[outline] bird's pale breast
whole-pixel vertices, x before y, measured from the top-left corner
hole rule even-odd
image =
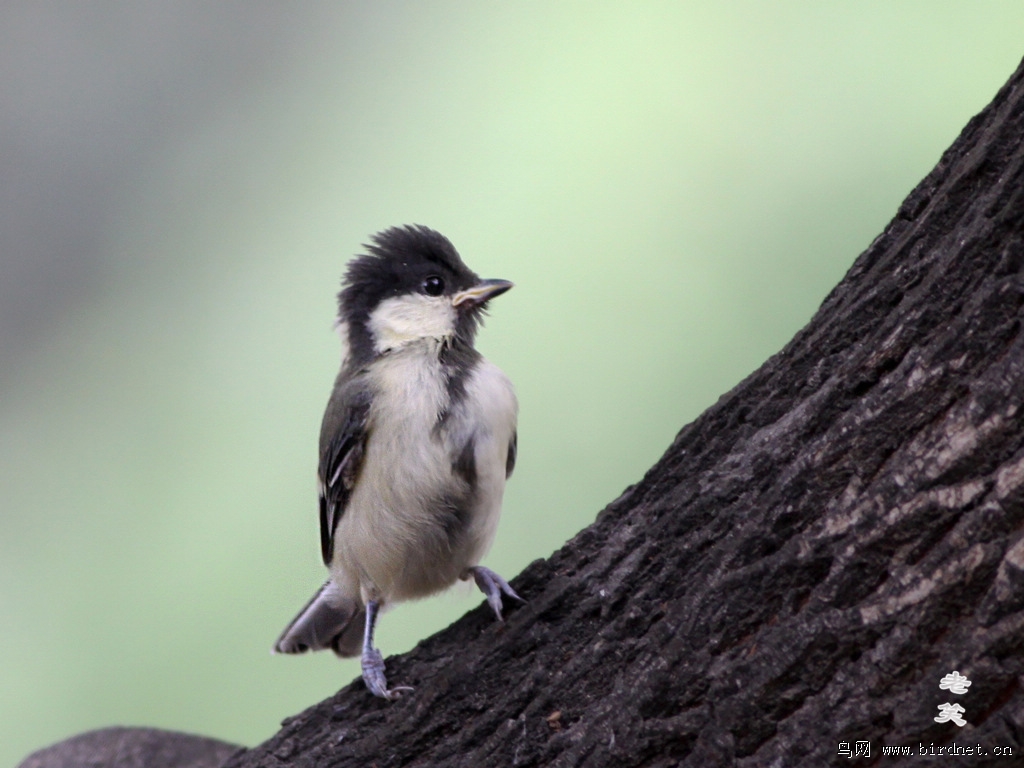
[[[467,567],[477,564],[493,540],[501,508],[508,443],[515,429],[516,401],[510,382],[497,367],[481,359],[465,380],[465,398],[453,408],[439,430],[437,417],[448,405],[447,380],[437,359],[436,346],[415,343],[378,359],[371,368],[370,384],[376,392],[369,417],[365,459],[350,500],[336,530],[332,575],[339,584],[358,591],[361,599],[388,602],[425,596],[449,587]],[[450,498],[453,485],[453,460],[467,443],[471,440],[475,466],[475,485],[464,498]]]

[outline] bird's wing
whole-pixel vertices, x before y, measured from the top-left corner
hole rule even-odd
[[[369,397],[358,386],[358,382],[348,382],[343,386],[337,386],[326,411],[321,432],[321,446],[318,476],[321,547],[324,563],[329,565],[332,559],[334,533],[347,505],[362,464],[368,432]]]
[[[506,457],[506,480],[510,477],[514,469],[517,456],[517,431],[513,431],[508,447]]]

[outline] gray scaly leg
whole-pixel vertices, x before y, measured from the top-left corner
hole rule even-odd
[[[361,659],[362,677],[368,689],[376,696],[390,700],[394,700],[400,697],[403,692],[414,690],[407,686],[399,686],[393,689],[388,690],[385,675],[385,665],[380,651],[373,646],[373,636],[379,605],[376,601],[369,601],[366,606],[366,616],[362,654]]]
[[[502,593],[521,602],[525,602],[511,587],[506,580],[492,570],[478,565],[467,569],[464,579],[471,574],[478,587],[485,595],[488,603],[491,607],[499,621],[503,623],[502,608]]]

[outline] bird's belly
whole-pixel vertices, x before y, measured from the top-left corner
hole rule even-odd
[[[366,462],[370,471],[378,471],[378,478],[362,477],[336,530],[334,556],[330,569],[345,582],[358,585],[362,601],[394,602],[427,596],[450,587],[469,566],[477,564],[491,543],[500,511],[500,491],[485,494],[486,499],[447,499],[442,489],[451,487],[451,479],[402,476],[402,467],[407,467],[411,457],[397,458],[393,461]],[[448,456],[443,455],[444,465],[432,460],[431,465],[448,467]],[[497,503],[480,503],[497,498]]]
[[[335,531],[331,571],[336,581],[359,591],[362,600],[390,602],[427,596],[450,587],[470,566],[478,564],[493,540],[501,510],[508,444],[515,426],[515,398],[505,376],[484,362],[466,382],[468,396],[462,416],[440,429],[436,418],[448,401],[439,368],[424,365],[412,354],[394,356],[377,369],[378,393],[371,415],[365,456],[351,497]],[[458,474],[452,460],[467,443],[473,446],[475,478],[471,483]],[[497,401],[503,406],[496,410],[482,405]]]

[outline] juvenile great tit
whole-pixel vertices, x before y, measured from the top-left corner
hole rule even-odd
[[[372,642],[378,611],[390,604],[434,594],[472,576],[500,621],[503,595],[522,600],[502,577],[479,564],[495,536],[505,484],[516,462],[518,401],[508,377],[474,349],[474,337],[488,302],[513,286],[506,280],[482,280],[467,267],[447,238],[423,226],[390,228],[374,236],[365,253],[349,263],[341,292],[336,326],[343,343],[342,363],[323,418],[319,446],[318,486],[321,552],[330,577],[278,638],[274,652],[294,653],[331,648],[341,657],[361,655],[362,678],[371,693],[393,700],[409,687],[387,688],[382,655]]]

